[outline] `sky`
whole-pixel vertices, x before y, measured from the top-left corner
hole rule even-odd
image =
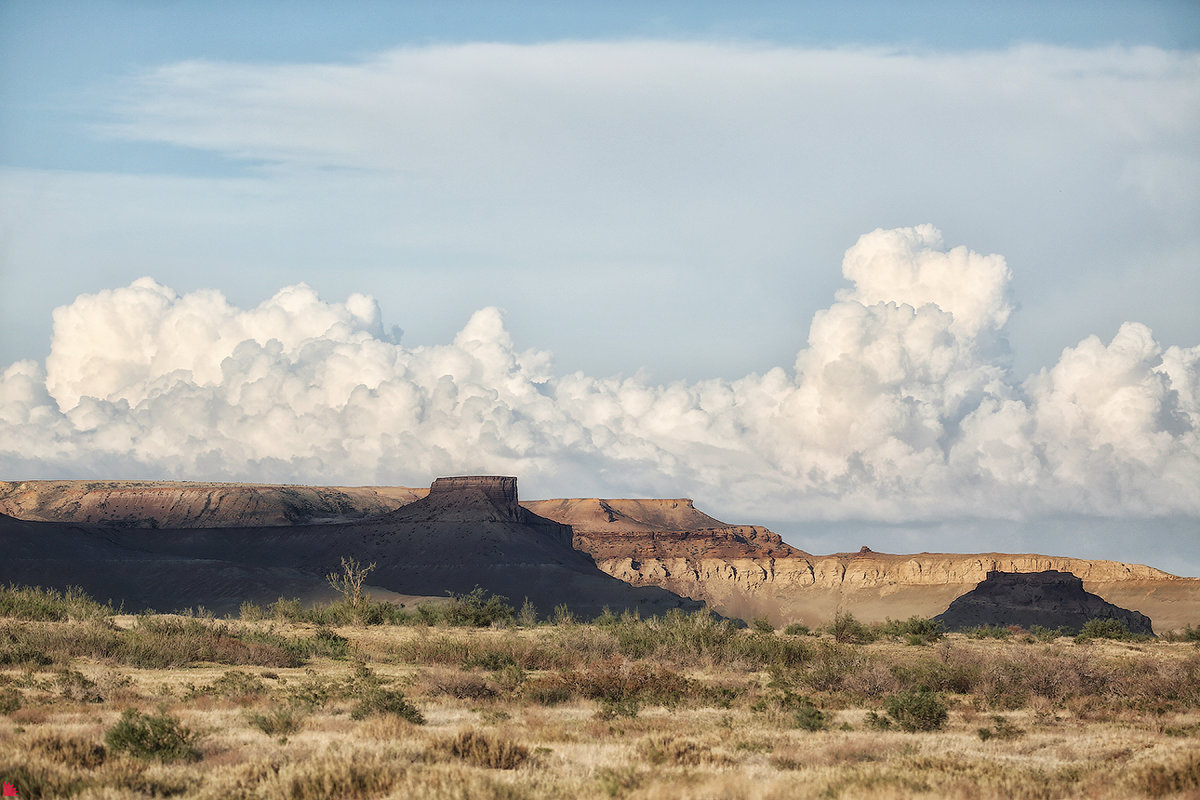
[[[767,524],[805,550],[1045,552],[1148,563],[1182,574],[1200,575],[1200,50],[1200,5],[1190,2],[911,3],[75,2],[0,0],[0,478],[127,478],[424,485],[440,474],[517,474],[523,496],[688,496],[719,519]]]

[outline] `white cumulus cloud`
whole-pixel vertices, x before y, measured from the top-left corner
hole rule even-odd
[[[0,377],[0,467],[8,478],[101,476],[423,485],[436,475],[482,471],[518,475],[548,495],[693,495],[748,518],[939,520],[951,517],[1024,518],[1056,514],[1200,516],[1200,348],[1163,347],[1143,324],[1126,323],[1109,343],[1092,336],[1065,350],[1057,364],[1018,383],[1009,372],[1005,328],[1013,308],[1005,258],[945,245],[935,227],[923,226],[866,233],[846,253],[842,269],[850,285],[812,319],[807,345],[791,365],[736,379],[657,384],[645,379],[555,374],[548,352],[517,349],[498,309],[478,310],[448,345],[409,347],[385,333],[378,304],[365,294],[330,304],[305,285],[287,287],[254,308],[237,308],[214,290],[180,294],[146,277],[126,287],[83,296],[55,312],[52,348],[45,364],[17,361]]]

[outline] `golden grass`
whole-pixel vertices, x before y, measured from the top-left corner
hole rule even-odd
[[[614,635],[591,625],[521,629],[345,627],[336,632],[350,640],[350,659],[316,658],[299,667],[202,663],[166,669],[140,669],[102,658],[0,667],[0,688],[16,698],[0,716],[0,780],[15,784],[22,799],[41,797],[122,800],[151,796],[233,800],[498,798],[503,800],[622,797],[637,800],[821,798],[1115,798],[1200,797],[1200,660],[1198,648],[1177,642],[1028,643],[951,637],[932,647],[908,647],[893,641],[854,646],[808,636],[805,656],[748,670],[749,643],[726,662],[709,652],[692,655],[655,650],[645,658],[624,657]],[[195,734],[200,760],[159,763],[108,750],[104,736],[127,708],[167,713]],[[883,715],[885,697],[930,682],[950,709],[944,729],[919,733],[873,729],[864,722],[869,711]],[[426,719],[422,726],[388,713],[351,718],[363,695],[400,691]],[[828,727],[816,732],[794,727],[796,697],[820,707]],[[263,622],[288,636],[311,636],[314,627]],[[545,705],[536,687],[562,687],[564,701]],[[294,709],[294,724],[255,724]],[[633,714],[611,713],[610,704],[629,701]]]

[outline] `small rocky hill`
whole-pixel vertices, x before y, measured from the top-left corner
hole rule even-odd
[[[1067,572],[1047,570],[1042,572],[1022,573],[991,571],[976,588],[954,600],[946,611],[933,618],[942,622],[946,630],[959,631],[980,626],[1004,626],[1015,625],[1028,629],[1035,625],[1053,629],[1062,626],[1078,631],[1091,619],[1114,619],[1123,623],[1132,633],[1153,635],[1151,620],[1143,614],[1118,607],[1085,590],[1081,579]]]

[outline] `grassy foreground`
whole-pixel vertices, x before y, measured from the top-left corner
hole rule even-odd
[[[177,615],[123,616],[79,596],[0,587],[0,781],[15,785],[21,798],[312,798],[1059,798],[1200,797],[1200,650],[1194,642],[1016,635],[942,635],[919,620],[865,631],[844,618],[820,633],[772,631],[763,623],[744,630],[699,614],[646,620],[611,616],[583,625],[561,609],[551,625],[480,596],[412,614],[332,607],[312,613],[283,602],[268,609],[246,608],[236,621]]]

